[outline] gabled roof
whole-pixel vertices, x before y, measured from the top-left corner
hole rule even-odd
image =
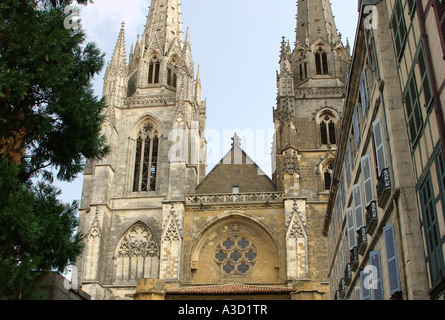
[[[276,186],[268,176],[264,172],[246,153],[241,147],[240,140],[235,133],[233,146],[220,161],[209,173],[200,184],[196,188],[196,194],[205,194],[232,193],[233,187],[238,185],[240,193],[253,192],[272,192],[276,191]]]

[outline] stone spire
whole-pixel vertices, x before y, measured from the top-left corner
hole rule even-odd
[[[200,71],[200,67],[198,64],[197,73],[195,87],[195,99],[198,104],[202,103],[201,102],[201,91],[202,87],[201,84]]]
[[[152,0],[143,36],[143,40],[146,47],[158,47],[163,54],[168,50],[174,40],[178,39],[182,48],[182,30],[181,7],[180,0]]]
[[[309,46],[320,38],[330,44],[335,44],[339,41],[339,37],[331,7],[330,0],[299,0],[297,5],[298,7],[296,34],[296,44],[303,44]]]
[[[103,96],[106,97],[107,104],[114,104],[119,103],[118,100],[124,97],[125,93],[125,80],[127,73],[126,51],[124,22],[122,22],[120,31],[115,48],[111,61],[107,65],[104,81]]]
[[[112,71],[116,72],[125,71],[126,67],[126,55],[125,34],[125,23],[124,20],[121,24],[121,27],[117,42],[115,48],[109,67]]]

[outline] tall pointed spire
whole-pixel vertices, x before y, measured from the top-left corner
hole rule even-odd
[[[119,71],[126,68],[126,55],[125,34],[125,24],[124,20],[121,24],[121,27],[117,42],[115,48],[109,67],[112,69],[116,69],[116,71]]]
[[[200,67],[198,64],[197,73],[195,87],[195,99],[198,104],[202,103],[201,102],[201,86],[200,71]]]
[[[125,36],[125,24],[126,23],[122,22],[121,27],[115,48],[111,60],[108,64],[106,70],[104,80],[103,96],[106,97],[107,103],[110,105],[118,103],[118,99],[119,100],[124,97],[125,93],[125,86],[126,88],[125,80],[127,73],[126,51]]]
[[[297,23],[296,32],[297,30],[297,44],[302,43],[309,45],[313,43],[318,39],[322,39],[330,44],[334,44],[338,42],[339,38],[330,2],[330,0],[299,0],[297,6],[298,6]]]
[[[151,3],[143,37],[144,42],[146,47],[150,46],[157,45],[163,54],[167,50],[172,41],[178,38],[182,46],[182,28],[181,5],[179,0],[152,0]]]

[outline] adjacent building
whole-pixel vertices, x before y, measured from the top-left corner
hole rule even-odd
[[[444,294],[444,243],[445,239],[444,216],[445,212],[444,183],[443,132],[444,122],[443,115],[445,68],[443,57],[443,15],[444,5],[439,1],[369,0],[359,2],[359,18],[351,67],[349,72],[337,155],[333,172],[333,180],[323,233],[327,238],[329,251],[328,257],[331,294],[336,299],[374,300],[391,299],[442,299]]]

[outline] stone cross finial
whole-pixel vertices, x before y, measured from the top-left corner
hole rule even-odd
[[[241,140],[237,134],[235,133],[232,139],[233,143],[232,142],[232,147],[241,147]]]

